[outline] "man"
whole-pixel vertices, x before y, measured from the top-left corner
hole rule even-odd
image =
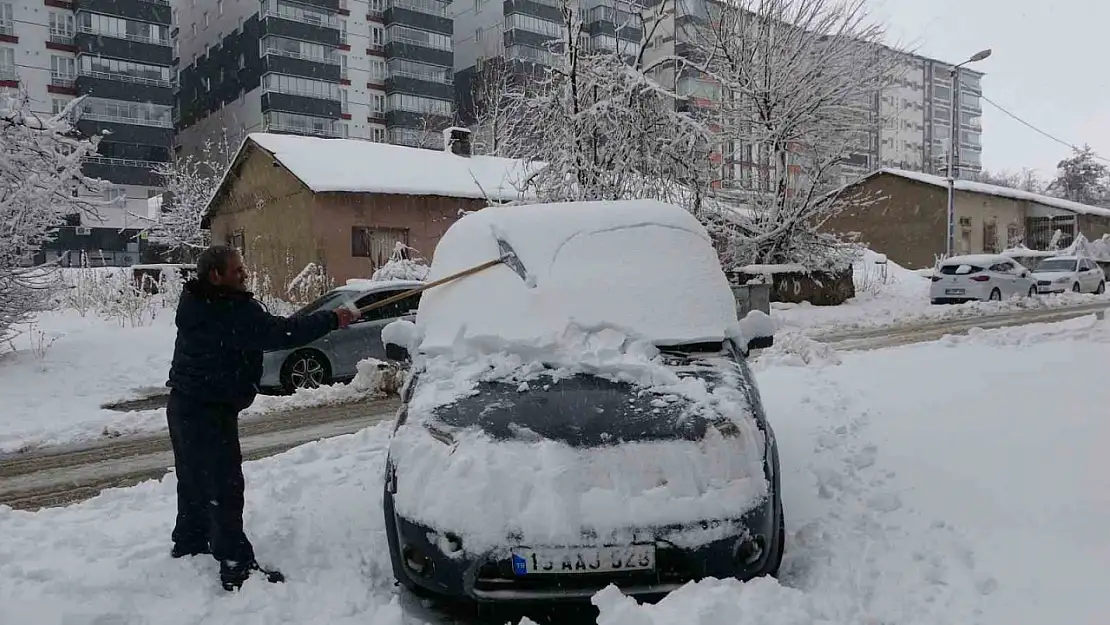
[[[261,569],[243,529],[244,482],[237,422],[239,413],[254,401],[262,373],[263,351],[290,348],[309,343],[338,328],[346,327],[355,317],[349,310],[322,311],[296,319],[270,315],[246,288],[247,274],[239,253],[227,246],[213,246],[202,252],[197,263],[197,277],[185,283],[174,321],[178,329],[168,383],[171,390],[166,411],[175,462],[178,510],[173,538],[172,558],[209,553],[220,563],[221,584],[229,591],[238,589],[254,570],[262,572],[271,583],[285,581],[281,572]]]

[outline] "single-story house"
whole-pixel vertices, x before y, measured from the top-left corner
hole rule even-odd
[[[878,170],[829,195],[826,199],[840,204],[841,211],[825,223],[824,228],[831,232],[860,234],[860,241],[898,263],[911,268],[931,267],[937,257],[945,252],[947,236],[947,179],[941,176],[888,168]],[[1034,249],[1047,249],[1057,229],[1062,233],[1061,243],[1066,246],[1080,233],[1092,240],[1110,232],[1110,209],[1088,205],[1011,188],[958,179],[955,183],[955,254],[997,253],[1018,244]]]
[[[441,235],[463,212],[481,209],[493,202],[510,202],[524,197],[518,190],[527,169],[522,161],[495,157],[469,155],[465,141],[452,143],[451,150],[431,150],[356,140],[252,132],[245,138],[207,207],[204,222],[214,243],[228,243],[241,251],[249,268],[267,272],[275,295],[310,262],[322,267],[337,285],[351,278],[367,278],[388,260],[397,242],[405,243],[429,261]]]

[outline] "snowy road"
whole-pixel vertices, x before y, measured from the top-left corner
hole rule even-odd
[[[159,435],[119,439],[78,446],[52,448],[49,452],[0,457],[0,503],[19,509],[35,509],[66,504],[92,497],[106,488],[132,485],[143,480],[162,476],[173,462],[168,440],[164,433]],[[355,432],[380,420],[391,418],[397,406],[395,400],[292,411],[244,420],[242,426],[244,456],[253,459],[274,455],[305,442]],[[1052,309],[1022,310],[973,318],[940,320],[832,333],[813,337],[839,351],[871,350],[936,340],[946,335],[962,335],[976,328],[989,329],[1065,320],[1105,312],[1110,301]]]
[[[1110,323],[1090,316],[1061,323],[989,330],[929,343],[840,354],[840,361],[806,366],[768,365],[756,374],[780,443],[789,546],[781,580],[709,580],[684,587],[656,606],[639,606],[611,589],[596,595],[600,625],[1044,625],[1104,625],[1108,609],[1110,545],[1105,530],[1110,521],[1110,471],[1104,451],[1110,428],[1105,416],[1110,394],[1102,375],[1110,343]],[[237,596],[222,593],[211,558],[171,560],[167,554],[174,515],[173,476],[107,492],[79,504],[30,513],[0,508],[0,622],[45,625],[227,625],[233,623],[305,623],[403,625],[451,622],[397,594],[392,582],[380,505],[381,478],[390,427],[380,424],[247,464],[247,528],[263,561],[289,573],[290,582],[278,588],[252,579]],[[1055,389],[1085,388],[1081,398]]]
[[[0,503],[18,509],[34,509],[65,504],[88,498],[107,488],[133,485],[146,479],[160,478],[174,462],[168,437],[162,434],[53,449],[47,452],[0,456]],[[392,417],[398,405],[397,400],[382,400],[284,412],[242,421],[240,428],[244,456],[249,459],[268,457],[309,441],[351,433]]]

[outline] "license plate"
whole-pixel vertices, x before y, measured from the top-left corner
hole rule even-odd
[[[965,294],[965,289],[959,288],[953,288],[949,289],[946,289],[945,293],[948,295],[961,295]]]
[[[655,545],[632,545],[619,547],[538,549],[514,549],[511,554],[513,570],[515,575],[550,574],[580,574],[631,571],[651,571],[655,569],[656,554]]]

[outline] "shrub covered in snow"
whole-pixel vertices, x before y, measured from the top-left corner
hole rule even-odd
[[[418,256],[417,250],[397,241],[389,260],[372,274],[371,279],[377,281],[407,280],[422,281],[426,279],[429,269],[424,259]]]
[[[287,285],[285,291],[290,300],[295,303],[303,305],[313,301],[327,292],[334,287],[334,281],[328,276],[325,268],[310,261]]]

